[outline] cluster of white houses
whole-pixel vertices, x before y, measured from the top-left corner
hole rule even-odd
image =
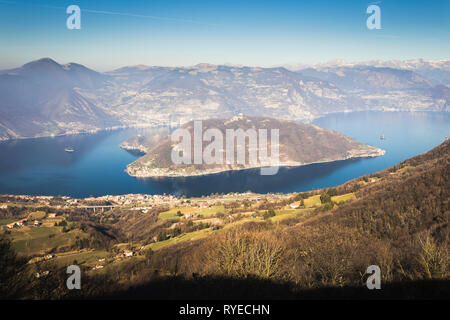
[[[135,194],[127,194],[125,195],[106,195],[101,197],[93,198],[87,198],[83,200],[97,200],[108,201],[113,202],[120,205],[128,205],[140,203],[141,204],[146,203],[144,204],[150,205],[173,204],[177,204],[181,200],[175,196],[171,195],[157,195]]]

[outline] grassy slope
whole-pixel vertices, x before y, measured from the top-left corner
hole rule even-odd
[[[165,212],[160,213],[159,216],[160,219],[180,219],[180,217],[176,215],[179,210],[182,214],[200,214],[204,217],[208,217],[217,213],[218,212],[224,212],[225,210],[223,206],[222,205],[220,206],[214,206],[210,208],[206,208],[184,207],[176,207]]]
[[[17,250],[18,254],[27,256],[34,255],[42,255],[54,248],[64,247],[73,245],[78,238],[81,239],[88,236],[80,230],[72,230],[68,232],[62,232],[63,227],[55,227],[54,224],[62,219],[45,219],[40,227],[29,226],[25,226],[21,228],[14,228],[8,236],[12,241],[12,246]]]

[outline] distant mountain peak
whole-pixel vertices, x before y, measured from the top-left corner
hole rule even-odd
[[[50,58],[46,57],[47,58],[43,58],[36,60],[32,61],[23,65],[22,67],[26,68],[27,67],[39,65],[45,65],[62,66],[54,60]]]
[[[134,66],[136,69],[139,69],[143,70],[151,68],[150,66],[142,64],[139,64]]]
[[[87,67],[81,64],[71,62],[60,66],[67,71],[79,71],[92,72],[97,73],[97,71],[90,69]]]
[[[56,61],[48,57],[43,57],[45,58],[38,59],[34,61],[35,62],[48,63],[59,64]],[[33,62],[32,60],[31,63],[33,63]]]
[[[409,69],[414,70],[424,68],[440,68],[449,69],[450,61],[449,59],[444,59],[428,60],[421,58],[416,59],[402,60],[391,59],[393,60],[381,60],[381,59],[366,61],[356,61],[350,62],[343,59],[336,59],[323,63],[301,63],[293,62],[282,65],[290,70],[296,71],[309,68],[320,69],[328,68],[333,67],[348,67],[363,66],[386,67],[391,67],[397,69]]]
[[[200,72],[208,72],[212,71],[217,70],[217,65],[210,64],[206,63],[200,63],[194,66],[193,65],[193,70],[194,69]]]
[[[70,66],[80,67],[84,67],[84,68],[86,67],[81,64],[76,63],[72,62],[62,65],[63,66],[72,67]]]
[[[198,68],[205,67],[216,67],[216,65],[207,63],[199,63],[194,66],[195,67],[200,67]]]

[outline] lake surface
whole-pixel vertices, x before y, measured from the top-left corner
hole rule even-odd
[[[144,193],[149,194],[170,194],[193,196],[215,193],[242,192],[249,190],[260,193],[304,191],[341,184],[351,179],[390,167],[406,159],[429,150],[443,142],[446,136],[450,136],[450,114],[440,113],[366,112],[335,114],[315,120],[314,124],[341,132],[364,143],[381,148],[387,151],[385,155],[377,158],[341,161],[331,163],[311,165],[289,169],[280,167],[279,174],[272,176],[259,176],[259,169],[224,173],[207,176],[183,178],[139,179],[127,175],[124,171],[127,165],[139,157],[119,148],[120,143],[136,134],[149,134],[162,132],[166,129],[128,129],[58,137],[8,141],[0,143],[0,194],[63,195],[78,197],[98,196],[108,194]],[[68,153],[63,150],[67,147],[73,147],[76,152]],[[380,140],[380,135],[385,135],[386,140]]]

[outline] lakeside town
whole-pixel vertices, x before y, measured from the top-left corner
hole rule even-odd
[[[17,200],[36,205],[49,206],[57,209],[80,208],[109,207],[126,207],[132,210],[140,210],[151,209],[157,206],[166,205],[173,206],[188,202],[192,205],[197,205],[200,207],[213,204],[218,201],[235,201],[242,200],[255,201],[260,200],[264,197],[269,197],[273,199],[278,199],[291,196],[294,193],[284,194],[273,194],[271,193],[263,195],[250,192],[238,193],[239,192],[225,194],[215,194],[207,196],[203,196],[198,198],[187,198],[183,196],[178,196],[170,194],[157,194],[153,195],[145,194],[106,195],[97,197],[77,198],[66,196],[3,195],[0,196],[4,203],[0,204],[0,209],[8,209],[8,200],[17,201]],[[145,206],[140,207],[136,205]]]
[[[245,222],[254,221],[261,221],[277,216],[276,220],[280,221],[284,218],[293,217],[302,211],[300,200],[295,199],[296,194],[260,194],[247,192],[241,193],[218,194],[193,198],[171,195],[125,194],[83,198],[73,198],[66,196],[0,195],[0,230],[6,236],[13,240],[13,245],[20,255],[28,257],[31,264],[53,261],[59,263],[73,259],[90,256],[84,263],[91,272],[102,269],[108,264],[114,263],[133,256],[142,257],[150,250],[159,250],[181,241],[198,239]],[[99,251],[93,244],[92,238],[98,236],[86,231],[86,226],[78,221],[77,216],[82,215],[86,225],[94,221],[106,225],[111,225],[118,229],[131,224],[136,213],[139,218],[156,217],[152,221],[140,225],[145,229],[157,228],[155,232],[143,241],[115,241],[114,245]],[[268,217],[267,210],[262,210],[272,203],[278,210]],[[317,195],[308,204],[309,208],[316,207],[320,202]],[[37,278],[45,276],[48,270],[35,273]],[[97,227],[93,223],[90,227]]]

